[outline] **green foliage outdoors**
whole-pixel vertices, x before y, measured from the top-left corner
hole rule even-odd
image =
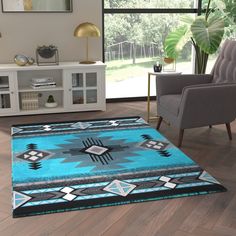
[[[228,37],[230,32],[234,34],[235,24],[235,1],[216,0],[214,1],[210,0],[204,1],[203,4],[204,9],[206,5],[206,9],[201,16],[197,16],[196,18],[192,20],[186,21],[184,26],[179,27],[172,32],[168,35],[165,41],[165,50],[168,57],[176,59],[184,46],[186,42],[190,41],[193,45],[196,53],[196,73],[205,73],[208,59],[208,55],[216,53],[220,45],[224,35],[225,29],[228,29]]]
[[[171,29],[176,28],[179,24],[179,14],[106,14],[105,17],[105,51],[107,47],[113,44],[125,41],[134,42],[139,45],[144,44],[148,45],[152,42],[158,45],[159,51],[162,52],[163,50],[163,43],[168,33]],[[159,1],[153,0],[105,0],[105,8],[131,8],[129,9],[138,8],[191,8],[193,4],[193,0],[172,1],[160,0]]]
[[[183,27],[183,31],[186,23],[191,24],[194,19],[194,14],[105,14],[105,40],[104,44],[105,48],[105,52],[108,51],[109,46],[123,42],[132,42],[136,45],[144,45],[148,46],[151,42],[155,44],[158,49],[158,53],[157,56],[162,57],[164,56],[164,43],[167,36],[171,31],[179,27]],[[124,56],[123,60],[117,56],[110,61],[106,60],[107,68],[107,74],[108,80],[114,80],[119,81],[123,77],[132,75],[135,76],[139,76],[148,70],[152,70],[152,65],[159,59],[157,58],[140,56],[140,54],[135,55],[132,51],[132,57],[136,56],[136,60],[130,57],[130,47],[124,44]],[[195,0],[183,0],[179,1],[155,0],[105,0],[104,3],[105,8],[176,8],[193,8]],[[226,30],[225,37],[231,37],[236,36],[235,32],[236,8],[236,0],[212,0],[212,6],[218,6],[219,10],[216,14],[220,15],[223,12],[227,18],[225,21]],[[186,44],[188,35],[185,35],[184,44],[178,44],[178,47],[182,49],[178,56],[177,66],[183,72],[185,67],[189,66],[188,62],[191,60],[191,41]],[[203,8],[206,9],[208,0],[203,0]],[[224,5],[218,5],[223,1]]]

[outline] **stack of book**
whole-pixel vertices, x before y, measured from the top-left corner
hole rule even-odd
[[[10,108],[10,95],[8,94],[0,94],[0,108]]]
[[[36,92],[23,92],[25,93],[21,93],[21,109],[24,110],[37,110],[39,107],[39,102],[38,93]]]
[[[51,88],[56,87],[56,83],[53,79],[52,77],[47,77],[45,78],[32,78],[31,81],[31,86],[33,89],[44,88]]]

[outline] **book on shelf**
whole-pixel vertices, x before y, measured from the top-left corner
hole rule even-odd
[[[31,87],[34,89],[41,88],[55,88],[56,86],[56,82],[49,82],[45,83],[31,83]]]
[[[9,99],[6,97],[10,95],[2,94],[1,93],[0,102],[0,108],[10,108],[9,103]]]
[[[47,83],[54,82],[53,79],[53,77],[45,77],[43,78],[32,78],[31,81],[33,84],[42,83]]]

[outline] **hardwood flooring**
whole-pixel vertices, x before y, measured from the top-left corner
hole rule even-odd
[[[201,166],[219,180],[228,190],[226,193],[220,193],[209,195],[177,199],[166,200],[95,209],[70,212],[14,219],[11,217],[11,178],[10,125],[34,122],[59,121],[95,118],[139,115],[145,118],[146,112],[146,102],[131,102],[129,103],[122,103],[108,104],[106,112],[92,112],[46,115],[0,118],[0,236],[6,236],[10,235],[39,236],[56,235],[97,236],[101,235],[108,236],[149,236],[153,235],[160,236],[232,236],[236,235],[236,122],[232,122],[232,132],[233,140],[229,141],[225,125],[215,126],[211,129],[205,127],[186,131],[183,142],[182,150]],[[163,123],[160,130],[169,140],[176,144],[178,139],[178,131],[171,127]],[[151,122],[152,127],[156,127],[156,122]],[[151,108],[155,107],[154,101]]]

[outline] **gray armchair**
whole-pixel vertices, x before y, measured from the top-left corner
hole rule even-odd
[[[211,73],[212,74],[196,75],[172,75],[158,76],[156,80],[157,92],[158,113],[160,117],[157,124],[157,129],[159,129],[163,119],[179,129],[179,135],[178,146],[181,146],[185,129],[206,126],[210,126],[220,124],[226,124],[229,138],[231,141],[232,137],[230,124],[236,117],[236,41],[227,40],[224,44]]]

